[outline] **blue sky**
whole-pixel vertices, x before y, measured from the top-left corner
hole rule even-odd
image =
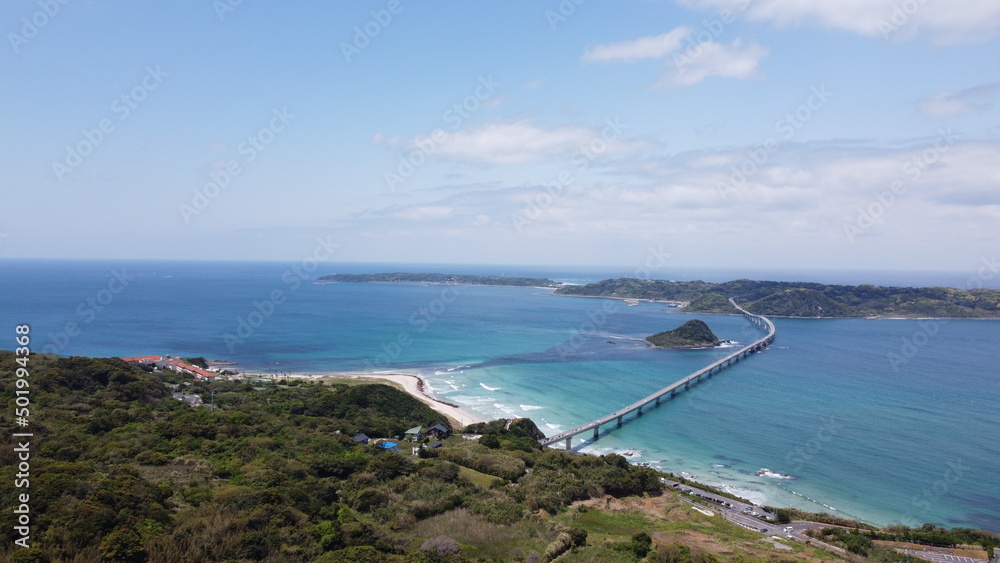
[[[205,1],[137,5],[96,0],[5,2],[0,17],[6,44],[0,51],[0,105],[3,214],[0,218],[0,257],[296,260],[314,253],[318,238],[339,243],[333,261],[625,266],[642,264],[653,248],[676,267],[973,270],[1000,250],[1000,5],[994,0],[844,0],[838,3],[798,0],[561,1],[524,3],[311,2]]]

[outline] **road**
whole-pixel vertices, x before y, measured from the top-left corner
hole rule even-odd
[[[804,541],[813,539],[805,535],[806,530],[827,527],[827,525],[819,523],[802,521],[794,521],[783,524],[777,523],[775,515],[764,508],[753,504],[738,501],[711,493],[667,479],[660,479],[666,486],[675,490],[685,492],[706,501],[706,505],[721,513],[728,520],[742,526],[764,534],[791,537]],[[682,496],[683,500],[695,504],[694,499]]]
[[[778,523],[775,516],[762,507],[713,494],[669,479],[661,478],[661,482],[671,489],[694,495],[695,499],[681,494],[681,499],[695,506],[710,508],[728,520],[742,526],[769,536],[773,535],[781,537],[793,538],[801,541],[824,545],[833,550],[843,553],[842,549],[826,544],[806,535],[805,531],[831,527],[827,524],[805,521],[792,521],[788,523]],[[987,563],[986,561],[932,551],[923,551],[911,550],[907,554],[936,563]],[[989,563],[1000,563],[1000,549],[997,549],[994,558]],[[699,498],[706,502],[702,503],[696,502]]]

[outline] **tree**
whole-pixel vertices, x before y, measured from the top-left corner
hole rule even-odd
[[[567,532],[572,539],[573,545],[579,547],[583,547],[587,545],[588,532],[583,529],[575,527],[571,527]]]
[[[791,513],[787,509],[781,508],[777,508],[775,511],[775,515],[778,523],[787,523],[791,522]]]
[[[631,551],[635,554],[637,558],[643,558],[648,554],[651,549],[652,543],[652,539],[648,533],[644,532],[635,533],[631,538]]]
[[[658,546],[655,555],[654,560],[660,563],[691,563],[692,560],[690,547],[677,542],[669,544],[662,544]]]
[[[134,529],[121,527],[107,535],[101,542],[99,549],[102,556],[114,561],[140,561],[145,560],[145,552],[142,545],[140,536]]]
[[[427,551],[434,553],[440,557],[445,557],[459,554],[461,550],[460,546],[457,541],[447,536],[441,535],[434,538],[427,540],[421,545],[421,549]]]
[[[496,449],[500,447],[501,443],[499,437],[495,434],[487,434],[483,436],[477,441],[482,445],[492,449]]]

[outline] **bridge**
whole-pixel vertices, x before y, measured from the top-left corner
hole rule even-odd
[[[567,450],[571,449],[572,437],[593,430],[593,439],[598,439],[601,426],[616,421],[616,428],[622,425],[624,416],[634,412],[640,417],[643,413],[643,408],[649,406],[659,406],[661,399],[669,399],[689,388],[691,384],[697,383],[703,378],[707,378],[738,362],[751,354],[761,351],[774,341],[775,327],[772,321],[761,315],[752,314],[736,304],[735,298],[729,298],[730,303],[751,322],[766,331],[766,336],[711,364],[615,412],[598,419],[546,438],[540,441],[541,445],[546,446],[565,440]]]

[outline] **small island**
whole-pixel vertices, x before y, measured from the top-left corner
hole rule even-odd
[[[676,349],[690,349],[714,347],[718,346],[722,343],[718,338],[702,320],[694,319],[687,322],[673,330],[661,332],[648,337],[644,340],[654,347]]]

